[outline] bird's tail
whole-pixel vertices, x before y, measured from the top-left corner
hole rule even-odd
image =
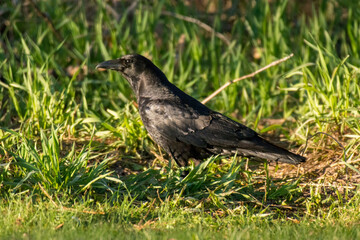
[[[277,161],[290,164],[296,165],[306,161],[306,158],[297,154],[292,153],[285,149],[277,146],[259,137],[253,147],[245,149],[239,149],[240,152],[253,156],[273,161]]]

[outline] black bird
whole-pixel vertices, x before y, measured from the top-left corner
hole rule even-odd
[[[264,159],[293,164],[298,164],[305,161],[305,157],[292,153],[269,142],[260,137],[256,132],[245,126],[217,112],[210,109],[169,82],[165,74],[148,59],[138,54],[126,55],[120,58],[103,62],[96,66],[97,69],[106,69],[118,71],[130,84],[136,96],[139,109],[140,115],[145,127],[153,140],[172,156],[179,166],[187,166],[189,158],[200,160],[218,154],[225,155],[229,155],[237,153],[246,156],[254,156]]]

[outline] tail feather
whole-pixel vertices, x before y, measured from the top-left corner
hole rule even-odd
[[[300,155],[292,153],[285,149],[277,146],[259,137],[256,142],[252,141],[252,148],[240,149],[238,151],[247,155],[255,156],[261,158],[273,161],[277,161],[291,164],[296,165],[306,161],[306,158]]]

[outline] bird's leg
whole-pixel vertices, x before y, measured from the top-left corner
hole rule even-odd
[[[171,156],[180,168],[181,167],[187,166],[187,161],[182,159],[182,161],[180,161],[180,158],[176,158],[175,155],[175,153],[171,148],[170,151],[169,150]],[[180,176],[184,178],[189,174],[189,171],[188,170],[184,170],[181,174]]]

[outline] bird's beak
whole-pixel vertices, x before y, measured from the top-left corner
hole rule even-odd
[[[99,71],[112,70],[121,71],[123,68],[122,64],[121,64],[119,59],[113,59],[115,60],[111,60],[100,63],[96,66],[96,69],[101,70]]]

